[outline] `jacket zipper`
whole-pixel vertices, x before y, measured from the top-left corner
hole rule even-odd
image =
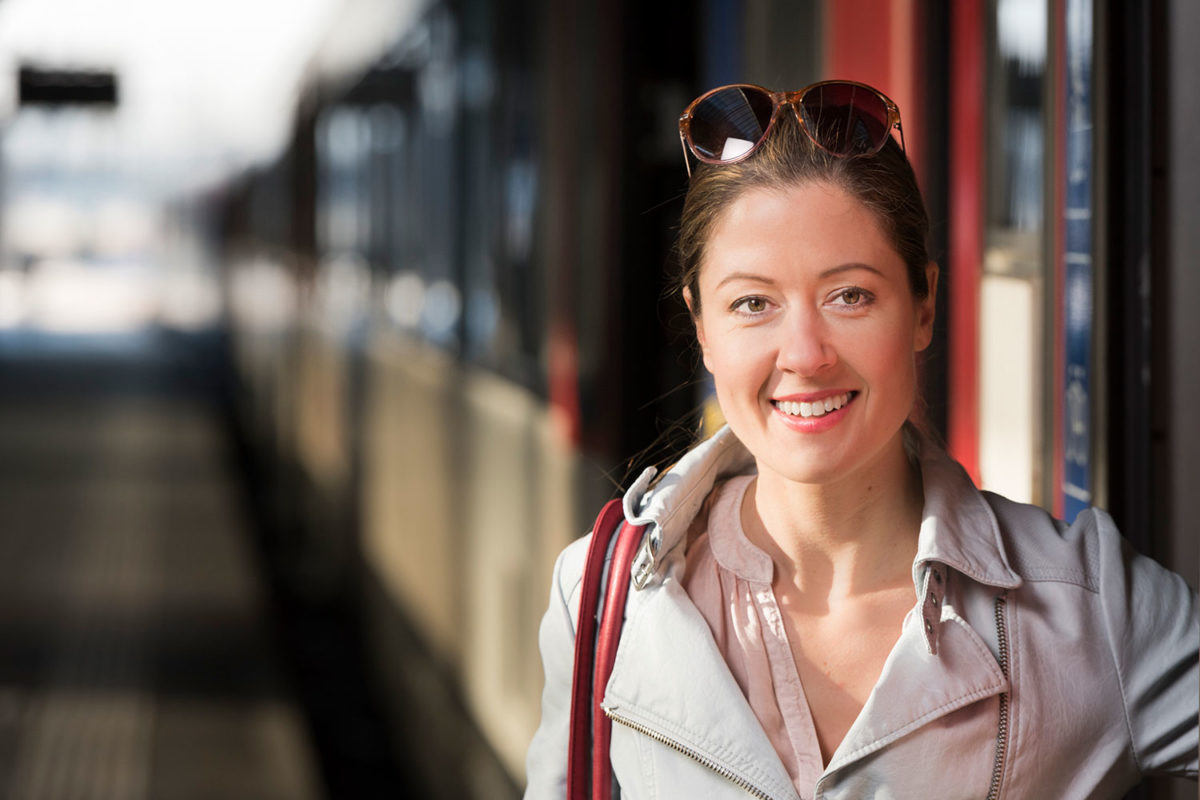
[[[1007,745],[1009,714],[1009,691],[999,695],[999,715],[997,739],[991,781],[986,800],[998,800],[1000,791]],[[999,658],[999,665],[1004,678],[1008,680],[1008,639],[1005,618],[1006,599],[1002,596],[995,599],[995,616],[998,640]]]
[[[726,768],[699,753],[640,724],[619,715],[605,708],[604,712],[610,719],[634,730],[690,758],[728,780],[744,791],[762,800],[774,800],[771,795],[736,775]]]

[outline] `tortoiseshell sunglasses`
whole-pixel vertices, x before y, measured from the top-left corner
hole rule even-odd
[[[898,106],[883,93],[865,84],[842,80],[816,82],[798,91],[775,92],[753,84],[740,84],[717,87],[691,102],[680,117],[679,129],[689,176],[688,149],[700,161],[710,164],[735,163],[748,157],[764,142],[783,107],[791,106],[803,131],[820,148],[836,156],[875,154],[883,147],[893,129],[900,131],[900,145],[905,148]]]

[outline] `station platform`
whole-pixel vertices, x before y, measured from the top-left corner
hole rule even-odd
[[[0,795],[14,800],[167,798],[317,800],[330,795],[306,716],[291,687],[279,640],[225,432],[200,371],[192,372],[151,333],[93,340],[16,335],[0,334]]]

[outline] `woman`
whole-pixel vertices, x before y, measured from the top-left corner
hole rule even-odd
[[[1086,512],[1069,527],[1037,509],[976,490],[962,469],[908,420],[917,400],[916,356],[931,340],[938,272],[926,253],[927,219],[911,168],[893,134],[900,113],[884,95],[858,84],[829,82],[785,95],[750,87],[725,87],[698,98],[681,117],[681,138],[700,163],[692,175],[680,232],[681,286],[728,427],[692,450],[652,486],[653,470],[640,478],[623,499],[628,520],[647,527],[646,581],[630,592],[617,660],[602,703],[613,724],[611,755],[614,777],[626,797],[1116,798],[1148,772],[1196,775],[1198,626],[1195,595],[1181,579],[1129,550],[1103,511]],[[540,640],[546,675],[543,718],[528,756],[528,797],[563,797],[574,629],[586,539],[567,547],[558,562]]]

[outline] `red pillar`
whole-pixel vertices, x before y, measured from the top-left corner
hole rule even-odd
[[[950,102],[951,143],[949,181],[950,232],[948,273],[949,311],[948,442],[951,454],[961,462],[975,481],[979,483],[979,416],[978,343],[979,295],[984,229],[983,207],[984,187],[984,117],[985,56],[982,0],[959,0],[951,6],[951,53]]]

